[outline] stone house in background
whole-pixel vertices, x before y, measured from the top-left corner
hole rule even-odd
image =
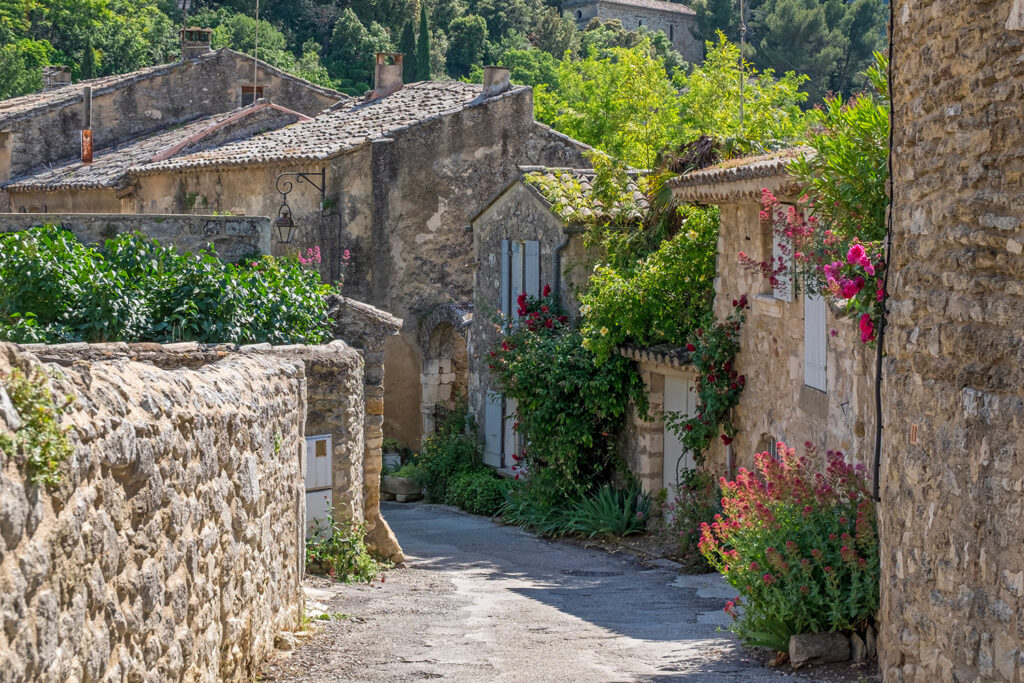
[[[320,269],[326,281],[345,279],[345,293],[395,314],[405,321],[401,334],[385,342],[389,375],[384,429],[388,436],[415,447],[423,431],[422,382],[436,368],[424,366],[423,358],[434,348],[450,347],[432,338],[431,322],[459,316],[451,311],[472,301],[472,237],[466,229],[476,208],[518,173],[518,163],[582,166],[588,147],[534,121],[531,88],[510,86],[507,69],[487,68],[483,85],[448,82],[401,83],[401,55],[379,55],[376,76],[377,89],[358,102],[339,94],[317,112],[284,96],[198,119],[182,127],[175,124],[97,151],[90,165],[74,158],[28,170],[21,164],[4,188],[14,211],[37,210],[171,214],[196,212],[278,217],[286,212],[295,226],[293,242],[273,244],[274,254],[294,253],[318,245],[324,258]],[[81,93],[69,98],[67,107],[80,106]],[[103,119],[93,117],[97,141]],[[30,104],[6,104],[8,108],[31,109]],[[217,56],[199,56],[200,64]],[[436,397],[427,395],[428,411]]]
[[[857,462],[869,465],[873,459],[875,412],[873,396],[875,382],[874,351],[861,342],[856,323],[839,315],[820,297],[810,296],[784,275],[775,287],[766,277],[741,265],[738,256],[742,251],[756,261],[772,262],[784,254],[771,222],[761,221],[761,190],[767,188],[784,204],[795,204],[802,190],[785,169],[792,157],[808,150],[797,149],[763,156],[729,161],[669,180],[676,201],[719,206],[720,222],[713,313],[722,321],[733,311],[733,301],[746,294],[749,304],[741,334],[736,370],[746,377],[746,385],[732,416],[739,433],[728,447],[716,438],[707,454],[707,465],[717,474],[730,475],[740,466],[752,468],[754,453],[773,450],[780,439],[800,451],[807,440],[822,450],[839,450]]]
[[[562,11],[577,22],[578,28],[583,29],[592,19],[619,20],[627,30],[635,31],[641,27],[663,32],[669,39],[674,49],[680,53],[687,62],[700,63],[703,59],[704,44],[692,34],[696,27],[696,12],[688,6],[663,0],[563,0]]]
[[[883,433],[880,530],[881,554],[880,666],[886,681],[1021,681],[1024,675],[1024,316],[1024,204],[1021,189],[1024,136],[1020,123],[1024,110],[1024,3],[1017,1],[975,3],[893,0],[893,165],[891,266],[883,380]]]
[[[603,214],[593,213],[592,184],[596,173],[589,169],[522,167],[521,174],[499,191],[472,220],[476,278],[473,293],[474,316],[469,330],[468,351],[469,373],[469,408],[481,428],[484,444],[484,462],[495,467],[508,468],[513,464],[511,455],[519,451],[521,444],[510,417],[515,409],[514,401],[504,399],[493,389],[488,368],[489,351],[500,341],[501,332],[494,318],[499,314],[515,314],[517,297],[523,292],[538,297],[547,285],[570,319],[575,319],[579,308],[575,292],[588,282],[595,255],[585,247],[583,237],[586,225],[601,217],[614,222],[628,211],[631,219],[638,219],[647,199],[632,185],[634,205],[603,208]]]

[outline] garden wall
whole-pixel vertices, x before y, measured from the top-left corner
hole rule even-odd
[[[196,252],[210,244],[214,245],[220,258],[234,262],[244,256],[271,253],[271,236],[270,219],[266,217],[175,214],[162,215],[148,214],[96,214],[0,213],[0,232],[16,231],[47,224],[57,225],[73,233],[84,244],[101,244],[106,240],[124,233],[140,232],[166,246],[173,246],[180,252]]]
[[[1024,145],[1022,92],[1024,88],[1024,4],[1019,2],[894,1],[892,267],[884,381],[881,539],[882,559],[880,654],[886,681],[1020,681],[1024,675],[1024,366],[1024,205],[1021,192]]]
[[[64,420],[74,452],[61,466],[62,482],[52,489],[27,482],[22,457],[0,454],[0,680],[250,680],[280,630],[298,626],[301,608],[305,378],[302,362],[255,354],[232,356],[198,369],[170,371],[125,359],[44,366],[56,398],[73,397],[76,403]],[[13,367],[28,371],[41,365],[35,356],[3,343],[0,354],[0,434],[10,434],[22,420],[3,389]]]

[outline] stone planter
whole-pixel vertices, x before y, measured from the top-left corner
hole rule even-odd
[[[422,492],[422,488],[416,480],[409,478],[384,475],[381,480],[381,492],[394,497],[397,502],[407,502],[419,500],[423,497]]]

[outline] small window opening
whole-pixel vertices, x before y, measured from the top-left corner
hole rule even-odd
[[[242,86],[241,103],[243,107],[253,104],[258,99],[263,99],[263,86]]]
[[[583,15],[582,11],[581,10],[577,10],[576,15],[577,19],[582,19]]]
[[[674,40],[674,25],[670,25],[670,29],[669,34],[670,40]]]
[[[638,27],[641,27],[643,25],[642,20],[643,19],[638,19]]]

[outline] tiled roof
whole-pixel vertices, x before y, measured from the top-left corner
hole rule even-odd
[[[691,172],[670,180],[666,183],[672,190],[677,200],[710,203],[729,200],[759,198],[761,188],[770,185],[773,191],[793,192],[798,184],[787,171],[788,165],[799,156],[813,154],[813,150],[806,147],[795,147],[768,154],[729,160],[700,170]]]
[[[224,125],[243,120],[248,116],[272,108],[281,113],[292,115],[294,120],[309,118],[302,115],[266,102],[261,103],[221,114],[199,118],[184,125],[149,136],[138,138],[113,148],[108,148],[95,154],[92,164],[83,164],[78,158],[21,178],[15,178],[5,187],[10,190],[22,191],[97,188],[115,188],[127,184],[126,177],[131,170],[165,154],[173,154],[175,150],[199,142],[205,136],[218,130]]]
[[[457,82],[424,82],[409,85],[383,98],[324,113],[311,120],[204,151],[142,166],[135,170],[140,175],[187,168],[229,167],[285,161],[316,161],[329,159],[375,138],[386,137],[412,125],[459,110],[478,101],[482,91],[482,85]],[[501,95],[525,91],[526,87],[515,87]]]
[[[126,73],[85,80],[46,92],[35,93],[0,101],[0,129],[21,119],[30,117],[40,111],[74,104],[82,101],[82,86],[91,86],[94,96],[144,80],[165,74],[193,63],[211,61],[226,53],[236,54],[250,60],[252,58],[225,48],[195,58],[191,60],[153,66]],[[307,82],[309,88],[342,100],[349,99],[344,94]],[[260,61],[261,68],[287,79],[302,80],[275,67]]]
[[[640,362],[648,362],[676,369],[681,369],[692,364],[691,355],[685,349],[673,346],[662,344],[646,348],[627,346],[616,347],[616,352],[623,357]]]
[[[648,200],[640,188],[640,172],[631,172],[624,196],[614,206],[606,206],[594,196],[595,171],[591,169],[579,169],[535,167],[523,167],[523,181],[537,190],[550,206],[552,211],[568,225],[581,225],[599,223],[627,225],[641,221],[648,207]]]
[[[613,5],[617,5],[657,10],[681,14],[694,15],[696,14],[695,10],[683,4],[668,2],[667,0],[600,0],[602,4]],[[590,4],[594,0],[578,0],[574,2],[571,1],[564,4],[566,8],[584,4]]]

